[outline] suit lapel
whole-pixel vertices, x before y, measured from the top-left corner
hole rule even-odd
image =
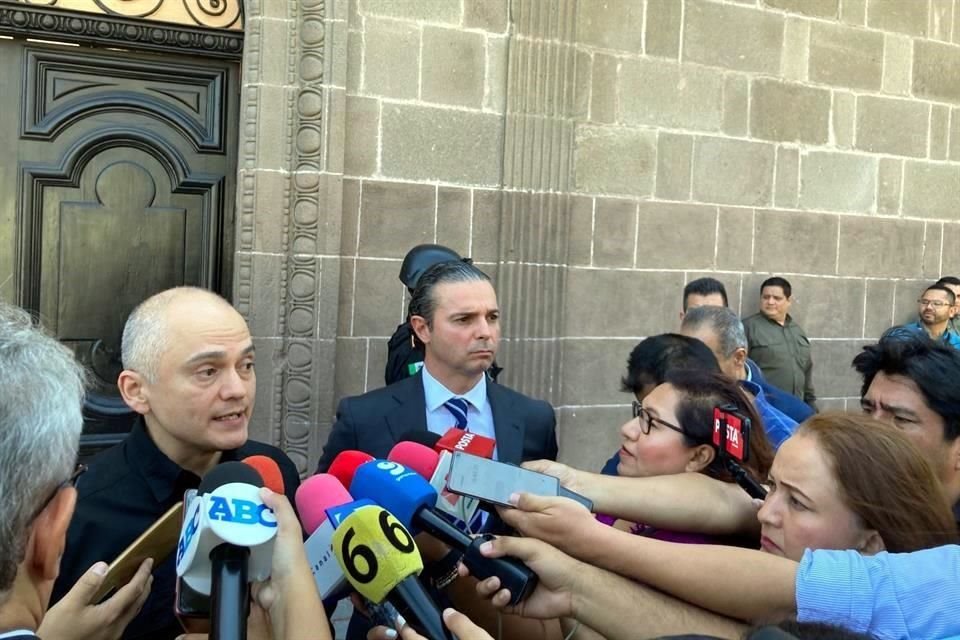
[[[496,436],[499,460],[506,463],[519,464],[522,460],[525,429],[522,422],[515,419],[510,400],[499,385],[487,380],[487,393],[491,408]]]
[[[394,385],[393,396],[397,403],[396,407],[386,416],[387,424],[394,443],[399,442],[404,435],[413,430],[427,430],[426,411],[422,375],[419,373]]]

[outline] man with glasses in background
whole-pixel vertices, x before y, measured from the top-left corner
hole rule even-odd
[[[918,332],[923,330],[931,339],[940,340],[953,347],[960,349],[960,335],[951,330],[949,325],[951,320],[956,314],[956,298],[954,292],[946,285],[938,283],[928,287],[917,301],[919,318],[917,322],[907,325],[908,328]]]

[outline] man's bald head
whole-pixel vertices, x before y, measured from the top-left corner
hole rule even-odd
[[[155,382],[160,361],[169,344],[169,328],[171,318],[179,317],[181,313],[197,313],[208,307],[230,309],[233,313],[237,313],[225,299],[211,291],[196,287],[183,286],[165,290],[150,297],[135,308],[128,318],[123,331],[121,345],[122,364],[125,369],[138,372],[148,381]]]

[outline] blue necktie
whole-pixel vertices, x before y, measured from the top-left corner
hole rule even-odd
[[[467,421],[469,403],[465,399],[458,397],[454,397],[443,404],[454,417],[456,421],[456,427],[460,429],[467,430],[468,419]]]

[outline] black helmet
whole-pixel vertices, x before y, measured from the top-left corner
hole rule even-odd
[[[422,274],[431,267],[439,263],[457,261],[463,259],[456,252],[444,246],[433,244],[422,244],[414,247],[407,253],[401,266],[399,277],[400,281],[412,292]]]

